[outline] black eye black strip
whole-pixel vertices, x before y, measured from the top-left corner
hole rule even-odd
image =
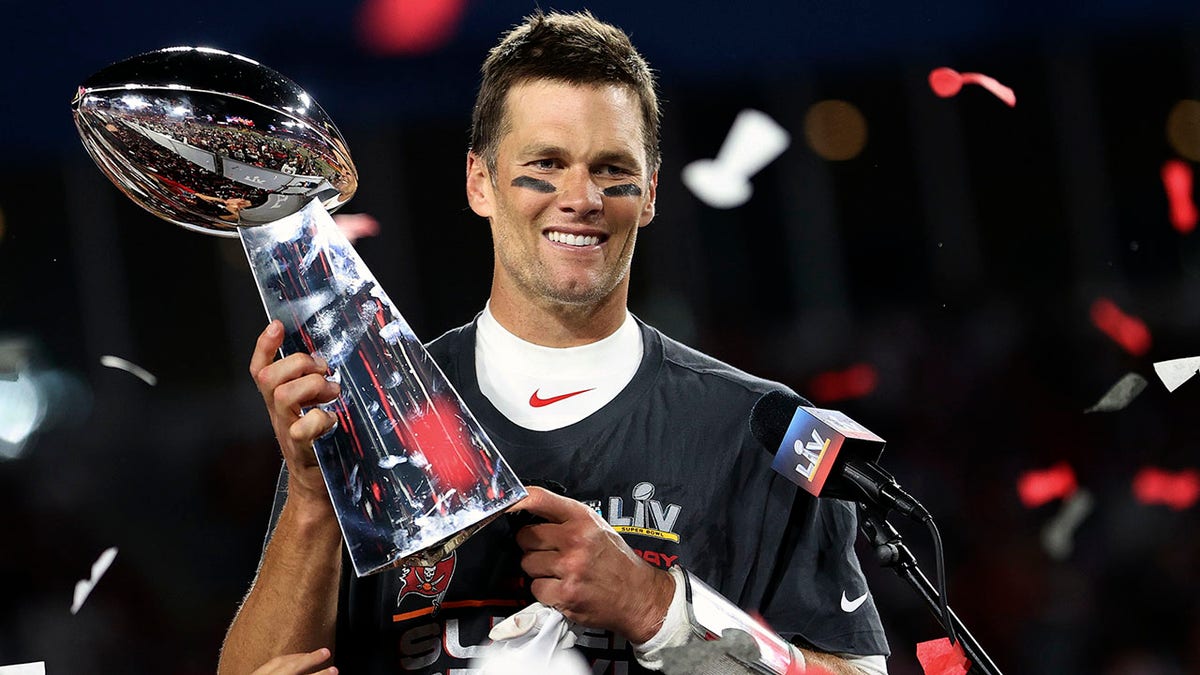
[[[547,181],[534,178],[529,176],[521,175],[513,179],[511,183],[513,187],[527,188],[541,193],[550,194],[557,191],[556,187]]]
[[[636,184],[631,183],[627,184],[622,184],[608,187],[603,190],[604,196],[611,197],[638,197],[642,196],[642,189]]]

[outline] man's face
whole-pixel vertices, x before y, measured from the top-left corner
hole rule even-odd
[[[468,155],[468,197],[474,212],[490,219],[496,260],[493,293],[511,299],[563,305],[593,305],[611,296],[615,290],[625,291],[638,229],[653,218],[657,174],[651,174],[644,152],[642,119],[636,97],[629,89],[614,85],[580,86],[545,80],[520,83],[509,91],[506,101],[506,132],[499,142],[495,172],[489,170],[480,156]]]

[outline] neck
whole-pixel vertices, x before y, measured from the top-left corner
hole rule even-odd
[[[557,348],[578,346],[595,342],[615,333],[625,320],[627,309],[627,279],[607,297],[596,303],[575,305],[530,298],[505,292],[501,285],[494,284],[489,302],[490,311],[500,325],[521,339],[538,345]]]

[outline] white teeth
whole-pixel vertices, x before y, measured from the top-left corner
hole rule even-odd
[[[600,240],[599,236],[585,236],[559,232],[557,231],[549,231],[546,236],[550,240],[559,243],[582,247],[597,245]]]

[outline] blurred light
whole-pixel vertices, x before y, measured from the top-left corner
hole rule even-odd
[[[46,405],[32,376],[26,371],[18,373],[15,380],[0,380],[0,457],[10,459],[20,456],[28,439],[38,428],[45,416]]]
[[[1188,469],[1174,473],[1154,467],[1143,467],[1134,477],[1132,487],[1134,494],[1138,501],[1148,505],[1163,504],[1175,510],[1183,510],[1195,504],[1200,497],[1200,473],[1195,469]]]
[[[66,423],[82,423],[89,416],[91,405],[91,391],[79,379],[63,371],[44,368],[38,365],[38,347],[29,337],[0,337],[0,460],[17,458],[27,451],[29,442],[37,432]]]
[[[811,148],[822,158],[832,161],[838,161],[851,159],[859,155],[865,146],[867,139],[867,124],[863,115],[853,104],[840,100],[825,100],[817,103],[810,107],[805,116],[804,127],[806,140]]]
[[[1193,200],[1193,171],[1188,164],[1180,160],[1173,159],[1164,163],[1160,173],[1169,204],[1169,218],[1173,227],[1182,234],[1190,233],[1196,227],[1198,216],[1197,208]]]
[[[1167,140],[1175,152],[1192,161],[1200,161],[1200,101],[1185,99],[1175,104],[1168,115],[1166,130]]]
[[[184,106],[180,105],[174,107],[170,112],[171,115],[178,116],[182,117],[191,114],[191,110]]]
[[[1017,488],[1020,499],[1027,508],[1035,508],[1055,499],[1065,498],[1073,494],[1078,488],[1073,468],[1067,462],[1061,462],[1045,470],[1031,470],[1022,474],[1018,480]]]
[[[379,55],[411,55],[429,53],[441,47],[451,39],[461,20],[465,4],[464,0],[365,0],[359,8],[356,19],[359,38],[367,50]]]
[[[1135,356],[1140,356],[1146,353],[1151,345],[1151,335],[1147,327],[1140,319],[1127,315],[1108,298],[1099,298],[1091,306],[1090,313],[1093,324],[1129,353]]]
[[[810,381],[807,390],[814,399],[824,403],[863,398],[875,390],[878,380],[877,372],[870,364],[860,363],[841,371],[829,371],[818,374]]]

